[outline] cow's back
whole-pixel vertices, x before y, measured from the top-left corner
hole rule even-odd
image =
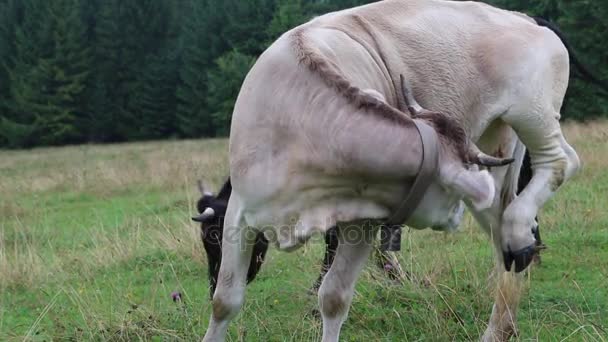
[[[471,2],[431,0],[387,0],[341,12],[337,12],[315,19],[315,25],[343,30],[378,52],[390,75],[394,89],[400,89],[399,76],[404,75],[413,87],[415,97],[425,108],[447,112],[457,117],[470,131],[481,130],[475,119],[489,110],[498,115],[509,107],[508,89],[513,85],[514,75],[526,68],[521,64],[530,60],[531,54],[542,49],[549,35],[554,43],[562,44],[553,33],[536,25],[532,19],[520,13],[503,10],[478,2]],[[399,91],[385,96],[396,106],[404,106]],[[494,108],[487,108],[487,104],[493,104]]]

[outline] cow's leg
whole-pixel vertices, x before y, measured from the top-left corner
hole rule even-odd
[[[575,174],[581,165],[576,153],[563,136],[559,122],[559,114],[548,109],[546,114],[526,115],[508,114],[503,119],[514,128],[518,135],[530,152],[532,167],[534,171],[533,176],[529,183],[520,194],[506,208],[502,217],[501,237],[505,266],[509,270],[514,261],[516,272],[521,272],[529,265],[537,251],[536,241],[534,235],[536,224],[535,218],[539,210],[554,194],[561,185]]]
[[[212,299],[216,286],[217,273],[219,269],[221,261],[221,240],[222,232],[220,227],[216,225],[211,225],[206,228],[203,224],[201,227],[201,236],[208,262],[209,293],[210,300]]]
[[[516,317],[519,303],[524,283],[524,273],[518,273],[511,271],[506,271],[504,265],[502,249],[502,238],[500,232],[500,216],[502,204],[500,201],[495,201],[495,206],[483,212],[473,212],[479,222],[491,239],[496,253],[496,264],[492,278],[495,282],[494,302],[490,319],[486,330],[482,338],[483,342],[507,341],[517,333]]]
[[[323,320],[323,342],[338,341],[341,327],[347,316],[352,299],[356,280],[373,248],[376,229],[369,221],[340,225],[340,241],[334,261],[324,278],[318,294],[320,308]]]
[[[483,336],[482,341],[486,342],[503,341],[507,341],[517,333],[516,317],[519,304],[524,283],[524,273],[506,272],[501,259],[497,262],[494,276],[496,277],[495,299],[489,323],[487,328]]]
[[[245,226],[240,205],[236,197],[232,196],[229,202],[225,220],[222,247],[222,259],[217,282],[217,287],[213,297],[213,309],[208,329],[203,340],[208,342],[225,340],[227,329],[229,322],[238,312],[243,304],[246,284],[246,279],[254,242],[257,234],[251,229]]]
[[[310,291],[312,293],[316,293],[318,290],[322,282],[324,277],[328,271],[332,264],[335,257],[335,254],[339,244],[338,235],[339,233],[337,227],[332,227],[326,232],[325,237],[325,252],[323,262],[320,273],[318,278],[313,285]]]
[[[402,227],[396,225],[392,226],[382,225],[380,229],[380,248],[377,250],[376,261],[377,266],[385,272],[390,279],[402,281],[409,278],[408,274],[403,270],[397,257],[398,253],[401,249],[401,231]]]
[[[494,278],[496,282],[495,299],[489,323],[483,337],[483,341],[507,341],[512,335],[516,334],[516,315],[524,283],[523,274],[506,271],[504,265],[503,245],[504,241],[503,229],[512,229],[512,226],[504,225],[505,209],[521,198],[516,197],[521,170],[520,168],[525,151],[525,147],[518,142],[512,129],[501,121],[497,121],[491,126],[478,143],[482,149],[489,153],[503,153],[507,155],[513,155],[518,161],[507,167],[492,169],[492,175],[499,195],[495,197],[492,207],[482,211],[477,211],[471,207],[473,213],[492,241],[497,253],[497,266],[494,273]],[[533,235],[532,230],[536,225],[534,218],[537,212],[535,211],[528,231]]]
[[[482,339],[484,341],[507,341],[516,331],[516,315],[522,287],[522,275],[510,272],[506,272],[503,263],[501,225],[504,209],[515,199],[520,181],[521,164],[525,153],[525,147],[517,138],[512,128],[501,120],[496,120],[487,130],[478,142],[481,149],[490,154],[512,156],[517,160],[512,164],[505,167],[493,168],[491,172],[497,192],[492,207],[479,211],[470,206],[471,211],[483,229],[491,240],[496,252],[497,265],[492,279],[496,281],[495,294],[495,299],[490,320]]]
[[[269,241],[265,238],[264,234],[260,232],[256,237],[253,249],[252,257],[250,263],[247,275],[247,283],[252,282],[255,278],[260,270],[265,258],[269,245]]]
[[[482,212],[478,212],[472,211],[480,224],[492,240],[496,253],[496,265],[493,278],[496,282],[495,286],[494,303],[488,326],[483,336],[482,341],[486,342],[495,341],[508,341],[510,337],[517,333],[516,320],[517,311],[524,283],[524,273],[518,273],[505,270],[502,251],[502,238],[500,232],[500,216],[502,205],[499,201],[495,201],[495,206]]]

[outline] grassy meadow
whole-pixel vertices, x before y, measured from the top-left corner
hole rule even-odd
[[[37,149],[28,151],[0,151],[0,341],[104,340],[119,341],[198,341],[205,332],[211,308],[208,298],[205,257],[197,226],[190,221],[198,194],[196,180],[201,178],[215,191],[227,174],[227,143],[225,139]],[[527,293],[523,298],[519,315],[520,341],[608,341],[608,121],[565,125],[565,133],[584,161],[584,172],[567,184],[539,215],[543,237],[549,248],[543,255],[543,263],[529,272]],[[341,338],[345,341],[456,341],[474,340],[483,333],[492,305],[490,274],[493,262],[491,245],[472,220],[468,218],[463,231],[456,234],[404,230],[401,260],[405,269],[412,273],[412,280],[399,285],[387,281],[370,261],[358,283],[353,305]],[[320,236],[311,245],[291,254],[271,249],[264,267],[255,282],[249,285],[244,309],[230,327],[230,341],[301,341],[320,340],[321,322],[315,310],[317,299],[306,292],[318,275],[323,247]],[[170,297],[173,290],[183,293],[183,302],[174,303]]]

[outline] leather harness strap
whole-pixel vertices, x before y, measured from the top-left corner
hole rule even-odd
[[[386,222],[387,225],[402,225],[408,220],[416,209],[437,173],[438,169],[439,155],[438,135],[432,127],[420,120],[414,120],[415,125],[420,135],[422,146],[422,161],[418,173],[409,193],[392,216]]]

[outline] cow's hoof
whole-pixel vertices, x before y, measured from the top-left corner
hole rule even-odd
[[[515,265],[515,272],[519,273],[525,270],[532,262],[542,249],[546,248],[540,244],[540,246],[535,243],[527,247],[514,252],[509,249],[508,251],[503,251],[503,258],[505,265],[506,271],[510,271],[514,262]]]

